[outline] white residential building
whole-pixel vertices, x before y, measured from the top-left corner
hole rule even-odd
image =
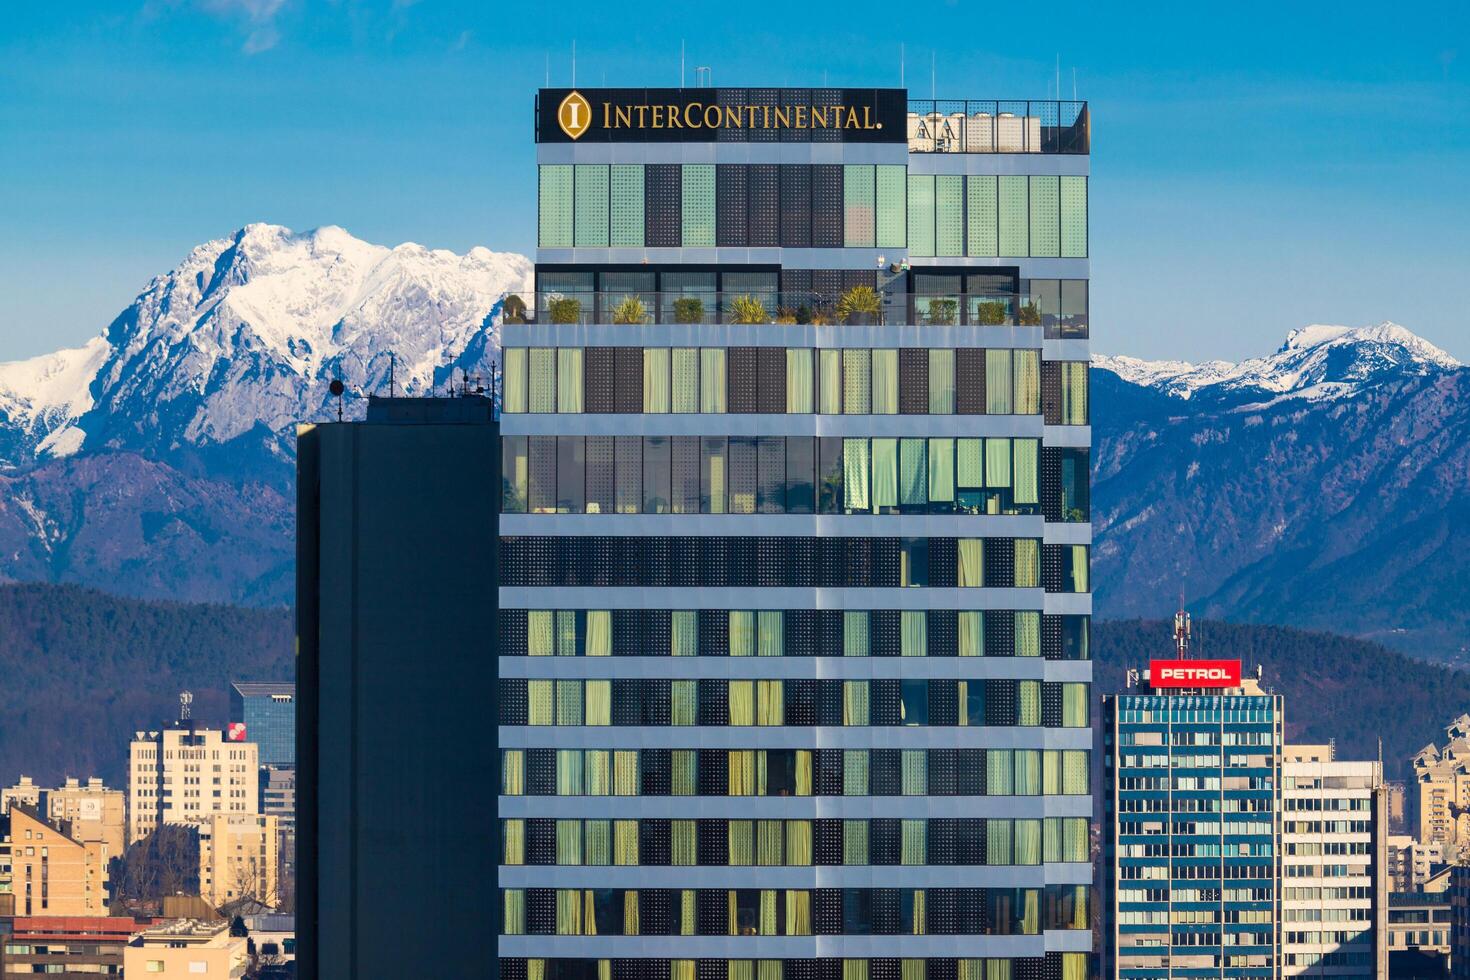
[[[128,796],[128,842],[132,843],[146,836],[163,823],[200,824],[216,814],[259,814],[258,748],[254,743],[225,741],[222,731],[195,727],[187,721],[159,731],[137,732],[130,748]]]

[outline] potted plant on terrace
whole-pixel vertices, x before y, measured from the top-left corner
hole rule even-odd
[[[1006,305],[1003,301],[993,300],[988,300],[978,303],[978,311],[979,323],[985,325],[1001,325],[1005,323],[1007,314]]]
[[[958,300],[951,298],[935,298],[929,300],[928,309],[928,319],[931,324],[940,325],[952,325],[956,323],[958,312]]]
[[[632,296],[625,296],[614,309],[612,315],[612,323],[621,325],[646,323],[648,319],[647,311],[640,298]]]
[[[1042,321],[1039,308],[1035,302],[1028,302],[1021,307],[1019,313],[1019,323],[1022,325],[1040,325]]]
[[[574,324],[581,321],[581,301],[571,297],[556,297],[549,300],[548,305],[548,310],[552,324]]]
[[[680,297],[673,300],[672,307],[674,322],[682,324],[692,324],[704,322],[704,307],[701,299],[697,297]]]
[[[840,321],[854,325],[875,323],[881,310],[881,300],[872,286],[860,285],[849,289],[838,299],[837,314]]]
[[[756,297],[749,295],[742,295],[734,298],[731,302],[729,312],[729,322],[735,324],[762,324],[769,323],[771,319],[762,302]]]
[[[527,309],[525,301],[516,294],[508,294],[504,299],[502,304],[503,322],[507,324],[526,324],[526,315]]]

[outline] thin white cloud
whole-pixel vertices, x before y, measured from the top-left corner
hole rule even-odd
[[[205,13],[225,20],[241,22],[247,33],[241,49],[244,53],[252,55],[268,50],[279,42],[280,35],[276,22],[277,16],[288,0],[182,0],[182,5],[192,7]]]

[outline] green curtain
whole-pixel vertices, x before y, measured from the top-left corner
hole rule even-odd
[[[844,472],[844,508],[850,512],[866,511],[869,507],[869,441],[865,439],[843,439]]]
[[[958,613],[957,635],[959,656],[984,656],[984,642],[983,615],[982,611],[963,610]]]
[[[1065,682],[1061,684],[1062,702],[1062,727],[1087,727],[1089,723],[1088,684],[1081,682]]]
[[[1014,586],[1018,588],[1040,588],[1040,543],[1037,539],[1025,538],[1016,538],[1014,542]]]
[[[503,844],[503,865],[524,865],[525,826],[523,819],[507,819],[502,822]]]
[[[1061,367],[1062,424],[1085,425],[1088,420],[1087,400],[1088,394],[1088,362],[1062,362]]]
[[[752,821],[732,819],[727,822],[728,862],[729,866],[750,866],[754,864],[754,834]]]
[[[757,613],[757,655],[765,657],[770,656],[782,656],[784,652],[784,613],[780,610],[764,610]]]
[[[901,782],[902,794],[908,796],[924,796],[928,794],[927,777],[927,750],[902,750],[901,759]]]
[[[556,891],[557,935],[582,935],[582,896],[580,890],[560,889]]]
[[[865,680],[858,681],[844,681],[844,710],[843,725],[848,726],[869,726],[869,683]]]
[[[927,656],[927,615],[925,611],[917,610],[903,610],[901,614],[901,655],[907,657],[920,657]]]
[[[1072,575],[1072,591],[1079,593],[1085,593],[1089,591],[1089,576],[1088,547],[1084,545],[1071,545],[1068,556],[1070,562]]]
[[[549,680],[529,680],[527,684],[528,690],[528,724],[533,726],[550,725],[555,724],[555,702],[553,681]]]
[[[1004,438],[986,438],[985,443],[985,487],[992,489],[1000,489],[1009,488],[1012,484],[1012,473],[1011,440]]]
[[[844,656],[866,657],[870,655],[869,613],[865,611],[850,611],[844,611],[843,620]]]
[[[1014,749],[1015,769],[1014,791],[1016,795],[1035,796],[1041,793],[1041,751],[1036,749]]]
[[[697,413],[700,409],[699,365],[700,354],[698,348],[673,348],[671,356],[672,384],[672,412],[677,413]]]
[[[844,414],[860,414],[865,415],[871,413],[871,360],[870,351],[863,349],[843,349],[842,354],[843,380],[844,384],[843,409]]]
[[[583,409],[583,353],[581,348],[559,348],[558,353],[557,378],[557,411],[561,413],[581,413]]]
[[[1013,381],[1012,374],[1012,351],[1008,349],[987,349],[986,354],[986,382],[987,414],[1011,414]]]
[[[994,866],[1010,865],[1014,863],[1013,842],[1013,821],[1009,819],[991,818],[986,821],[986,864]]]
[[[728,614],[728,655],[734,657],[746,657],[755,655],[755,635],[754,612],[746,610],[731,610]]]
[[[671,854],[670,863],[675,866],[695,866],[697,852],[696,843],[696,825],[694,820],[670,820],[671,838]]]
[[[1089,762],[1087,750],[1062,750],[1062,761],[1061,793],[1069,795],[1086,795],[1090,793]]]
[[[936,503],[953,503],[955,499],[955,438],[931,438],[928,447],[928,499]]]
[[[527,614],[527,653],[531,656],[548,656],[554,653],[554,612],[549,610],[530,610]]]
[[[671,751],[671,796],[693,796],[696,791],[696,769],[697,753],[693,750],[676,749]]]
[[[814,408],[812,349],[804,348],[788,348],[787,353],[787,377],[786,381],[787,399],[786,412],[791,413],[812,413]]]
[[[697,612],[692,610],[676,610],[671,613],[671,644],[670,655],[675,656],[694,656],[698,654]]]
[[[508,348],[503,350],[502,413],[526,413],[528,404],[527,377],[527,348]]]
[[[872,509],[875,514],[885,507],[896,507],[899,501],[898,496],[899,477],[898,472],[898,440],[889,438],[876,438],[871,440],[872,466]]]
[[[1014,351],[1014,398],[1013,409],[1015,414],[1030,415],[1040,414],[1040,351],[1019,349]]]
[[[928,503],[928,441],[921,438],[906,438],[899,441],[899,502],[906,506],[922,506]]]
[[[502,925],[502,935],[525,935],[525,894],[523,889],[506,889],[503,893],[503,899],[504,903]]]
[[[874,349],[871,353],[872,377],[872,387],[871,408],[872,414],[896,414],[898,410],[898,353],[896,349]]]
[[[843,796],[867,796],[869,783],[869,754],[867,750],[843,750],[844,772],[844,785]]]
[[[613,794],[621,796],[640,796],[639,752],[635,750],[618,750],[613,753]]]
[[[958,566],[956,583],[958,587],[980,588],[984,586],[983,561],[984,538],[962,538],[957,541]]]
[[[522,795],[524,791],[525,759],[523,750],[516,749],[502,751],[502,795]]]
[[[585,685],[585,720],[581,723],[587,726],[607,726],[611,724],[611,681],[605,680],[586,680]]]
[[[922,819],[903,819],[901,823],[901,865],[922,866],[927,865],[926,821]]]
[[[564,796],[578,796],[583,794],[583,758],[581,750],[557,750],[556,761],[557,795]]]
[[[1039,501],[1038,478],[1038,454],[1039,440],[1031,439],[1014,439],[1012,443],[1014,474],[1014,484],[1013,499],[1016,505],[1036,505]]]
[[[702,348],[700,352],[700,412],[707,414],[722,414],[726,412],[726,351],[722,348]]]
[[[961,438],[956,440],[956,482],[959,489],[976,489],[985,487],[984,454],[982,450],[983,442],[980,438]]]
[[[848,819],[843,821],[843,837],[844,865],[868,865],[868,835],[869,825],[866,819]]]
[[[581,821],[564,819],[556,821],[557,865],[582,865],[582,828]]]
[[[731,797],[756,795],[756,750],[729,750],[727,754],[727,793]]]
[[[761,680],[755,682],[757,695],[757,713],[756,724],[763,726],[780,726],[784,724],[784,682],[780,680]]]
[[[643,411],[647,414],[665,414],[670,412],[671,406],[670,375],[670,352],[668,348],[658,348],[644,348]]]
[[[813,827],[810,820],[800,819],[785,820],[787,865],[808,866],[812,864]]]
[[[785,865],[784,844],[784,826],[782,820],[756,820],[756,859],[755,863],[760,866],[781,866]]]
[[[1007,796],[1014,795],[1014,763],[1012,750],[1002,749],[986,749],[987,776],[986,783],[986,795],[995,796]]]
[[[639,844],[638,821],[634,819],[613,820],[613,864],[620,866],[636,866],[640,863],[639,856]]]
[[[529,408],[532,413],[552,413],[556,412],[557,393],[555,377],[556,360],[554,348],[531,348],[529,355],[530,367]]]
[[[929,414],[953,414],[955,410],[955,352],[951,349],[931,348],[929,352]]]
[[[822,414],[841,414],[843,396],[841,350],[823,349],[818,352],[819,382],[817,388],[817,411]]]
[[[1037,726],[1041,724],[1040,696],[1041,682],[1033,680],[1022,680],[1018,682],[1017,707],[1017,724],[1023,726]]]
[[[728,724],[732,726],[751,726],[755,724],[755,707],[753,681],[747,680],[732,680],[727,682],[728,690]]]
[[[586,821],[586,841],[585,864],[595,866],[605,866],[611,864],[611,826],[608,820],[592,819]]]
[[[691,680],[673,680],[671,684],[671,725],[695,725],[697,697],[696,692],[696,682]]]
[[[574,656],[578,655],[577,644],[577,610],[557,610],[555,614],[555,651],[557,656]]]

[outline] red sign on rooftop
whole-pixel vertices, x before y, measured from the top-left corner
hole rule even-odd
[[[1237,660],[1150,660],[1149,683],[1152,688],[1239,688],[1241,681],[1241,662]]]

